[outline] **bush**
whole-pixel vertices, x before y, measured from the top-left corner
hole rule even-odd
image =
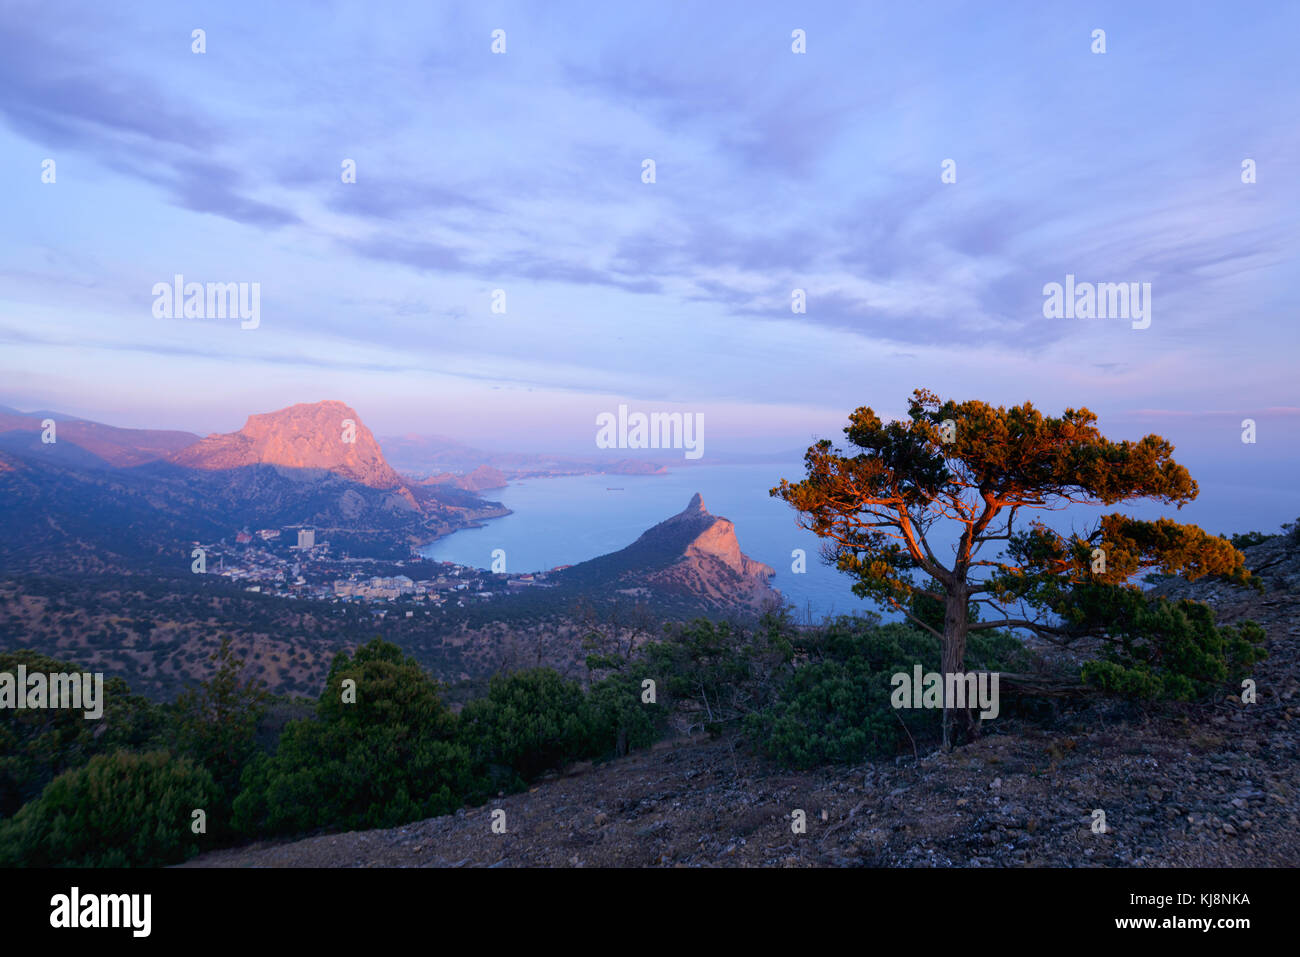
[[[100,720],[86,720],[84,712],[67,709],[0,709],[0,819],[11,816],[24,804],[36,798],[54,778],[66,771],[83,766],[95,756],[121,750],[149,750],[162,746],[163,711],[141,696],[133,695],[122,678],[108,678],[103,685],[104,713]],[[0,672],[16,673],[18,665],[25,665],[29,673],[82,673],[85,668],[32,651],[0,652]]]
[[[940,639],[902,624],[875,625],[870,621],[842,618],[802,637],[793,649],[797,664],[771,704],[745,718],[745,728],[761,751],[781,764],[798,768],[837,763],[851,763],[875,756],[892,756],[915,742],[939,737],[942,715],[941,709],[895,709],[891,702],[894,673],[911,674],[918,663],[924,672],[940,670]],[[965,662],[968,671],[1002,671],[1022,666],[1025,653],[1019,642],[1005,634],[970,635]]]
[[[218,789],[218,800],[209,811],[210,832],[216,837],[222,838],[234,835],[231,820],[233,803],[240,790],[243,770],[258,751],[257,736],[259,721],[266,711],[270,696],[257,685],[243,679],[244,661],[235,655],[228,638],[223,638],[219,649],[209,657],[214,667],[211,676],[196,688],[181,695],[175,706],[175,733],[178,751],[209,771]]]
[[[660,695],[669,706],[687,710],[695,719],[690,728],[700,727],[715,735],[739,724],[747,715],[772,701],[776,689],[789,673],[792,651],[790,618],[783,614],[765,616],[759,628],[751,630],[725,622],[716,623],[703,619],[671,628],[663,641],[648,643],[643,649],[645,674],[656,678]]]
[[[552,669],[540,668],[492,678],[487,695],[467,703],[460,716],[462,740],[473,755],[476,771],[495,782],[516,790],[545,771],[593,754],[598,745],[593,738],[593,719],[580,685],[564,679]]]
[[[1235,533],[1230,536],[1230,541],[1234,548],[1241,550],[1261,543],[1275,537],[1273,534],[1268,534],[1255,531],[1250,531],[1243,533]]]
[[[187,760],[159,751],[140,754],[121,752],[93,757],[84,767],[66,772],[53,780],[37,799],[25,805],[13,819],[0,827],[0,866],[73,867],[159,866],[179,862],[199,852],[200,835],[192,833],[193,810],[209,808],[217,794],[210,774]]]
[[[1261,626],[1249,620],[1236,626],[1216,626],[1214,610],[1204,603],[1184,599],[1177,602],[1140,596],[1126,603],[1121,614],[1116,614],[1114,632],[1105,658],[1085,663],[1081,672],[1084,682],[1103,691],[1136,699],[1190,701],[1205,697],[1227,685],[1238,684],[1254,663],[1267,657],[1263,646],[1266,636]]]
[[[468,750],[455,740],[457,722],[440,698],[439,687],[419,665],[392,644],[377,639],[357,649],[353,658],[341,652],[334,660],[317,708],[317,719],[288,722],[274,755],[256,757],[243,774],[243,790],[234,803],[235,826],[244,833],[296,833],[318,828],[349,829],[389,827],[451,811],[461,804],[463,795],[472,789]],[[344,702],[343,681],[356,681],[355,703]]]
[[[587,700],[591,723],[591,738],[593,754],[597,756],[622,757],[632,750],[647,747],[659,737],[666,720],[666,709],[659,703],[642,702],[643,689],[642,682],[650,674],[639,664],[626,673],[613,674],[592,685],[588,692]]]

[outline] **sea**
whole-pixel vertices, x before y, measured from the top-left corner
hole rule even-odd
[[[795,511],[768,492],[784,478],[796,481],[802,477],[802,462],[789,465],[694,465],[651,476],[589,475],[526,479],[481,494],[513,510],[506,516],[485,521],[482,527],[460,530],[421,549],[427,558],[487,569],[492,566],[494,549],[503,549],[508,573],[527,573],[577,563],[623,548],[637,539],[645,530],[684,509],[697,492],[710,513],[732,520],[743,553],[776,569],[772,584],[792,607],[797,618],[816,622],[832,615],[884,610],[852,594],[850,577],[822,561],[823,540],[797,525]],[[1217,534],[1254,530],[1273,532],[1300,516],[1300,504],[1291,488],[1282,494],[1275,477],[1259,476],[1253,481],[1203,483],[1199,498],[1180,510],[1157,503],[1137,502],[1110,507],[1074,506],[1059,512],[1037,512],[1037,516],[1059,531],[1084,530],[1106,511],[1120,511],[1146,520],[1166,515]],[[941,559],[950,554],[957,536],[931,541]],[[799,550],[803,550],[803,572],[796,571]],[[1022,510],[1018,525],[1029,517],[1029,510]]]

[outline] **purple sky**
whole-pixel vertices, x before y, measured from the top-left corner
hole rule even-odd
[[[1087,405],[1115,437],[1161,431],[1192,459],[1238,474],[1292,462],[1300,428],[1295,382],[1300,102],[1294,51],[1300,6],[1211,4],[442,4],[216,3],[193,6],[7,3],[0,10],[0,405],[58,410],[123,425],[231,431],[251,413],[332,397],[352,404],[377,434],[438,433],[489,448],[594,451],[595,415],[618,408],[704,413],[709,451],[795,450],[838,430],[856,405],[899,414],[912,388],[1053,410]],[[233,320],[156,318],[152,288],[179,273],[191,281],[259,283],[261,319],[253,330]],[[1150,328],[1121,319],[1045,319],[1043,287],[1073,273],[1080,281],[1152,284]],[[806,289],[807,313],[791,313],[791,290]],[[1257,420],[1257,444],[1239,441],[1246,417]],[[792,30],[806,31],[807,53],[791,52]],[[506,54],[491,52],[493,29],[506,31]],[[192,53],[192,30],[206,30],[206,53]],[[1092,53],[1094,29],[1106,30],[1106,53]],[[495,289],[506,291],[506,314],[490,310]],[[345,159],[356,161],[356,183],[341,182]],[[42,183],[43,160],[55,160],[56,182]],[[944,160],[955,161],[956,183],[940,181]],[[1255,160],[1257,182],[1242,183],[1244,160]],[[656,182],[642,182],[644,159],[655,159]]]

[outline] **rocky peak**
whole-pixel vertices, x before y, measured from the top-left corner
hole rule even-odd
[[[774,569],[743,554],[732,521],[709,513],[697,492],[683,511],[650,528],[628,547],[577,566],[566,573],[568,577],[592,582],[612,578],[622,587],[659,589],[690,597],[719,611],[744,607],[752,610],[779,596],[768,585]]]
[[[373,435],[350,406],[338,401],[329,400],[310,404],[298,404],[275,412],[251,415],[239,432],[211,435],[171,456],[171,461],[185,467],[212,470],[230,469],[256,465],[269,465],[292,469],[326,471],[373,488],[394,489],[402,486],[402,480],[386,461]]]
[[[697,491],[682,511],[653,527],[644,533],[643,537],[692,536],[701,534],[717,521],[726,521],[710,513],[703,504],[702,497]]]

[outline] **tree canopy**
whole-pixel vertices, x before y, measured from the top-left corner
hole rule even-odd
[[[1039,514],[1079,504],[1108,505],[1135,499],[1151,499],[1181,508],[1200,492],[1186,468],[1174,461],[1172,443],[1155,434],[1136,441],[1107,439],[1096,427],[1096,416],[1086,408],[1065,410],[1059,417],[1044,414],[1028,402],[1008,408],[976,400],[957,402],[918,388],[910,398],[907,418],[886,422],[868,406],[853,412],[844,431],[850,452],[820,440],[805,453],[806,476],[799,482],[784,481],[770,492],[798,510],[801,524],[829,541],[828,555],[839,569],[855,577],[854,593],[886,604],[943,640],[943,672],[961,672],[967,633],[994,628],[1024,629],[1062,644],[1086,635],[1112,639],[1120,605],[1138,600],[1137,575],[1153,572],[1198,577],[1216,574],[1244,584],[1249,579],[1242,554],[1227,540],[1170,520],[1143,521],[1117,513],[1102,515],[1088,530],[1062,535],[1043,522]],[[944,603],[943,628],[913,613],[920,598]],[[935,539],[945,528],[959,535],[950,556],[938,554]],[[976,622],[973,610],[993,611]]]

